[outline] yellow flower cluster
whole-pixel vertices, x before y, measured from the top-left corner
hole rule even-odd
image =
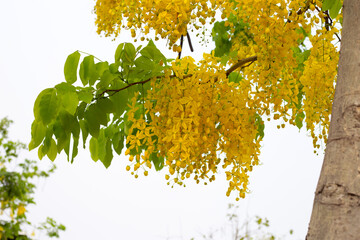
[[[332,43],[334,34],[337,30],[336,27],[329,31],[325,29],[318,30],[318,34],[311,37],[310,39],[312,46],[310,55],[305,64],[304,72],[300,79],[305,95],[303,110],[306,114],[306,118],[305,118],[307,129],[310,130],[313,142],[315,148],[320,148],[320,144],[323,140],[326,143],[328,131],[330,123],[330,117],[335,89],[335,81],[337,74],[337,65],[339,58],[338,50],[336,48]]]
[[[185,36],[190,25],[198,29],[200,24],[204,25],[209,18],[210,23],[215,22],[215,13],[222,5],[224,1],[220,0],[203,1],[197,0],[141,0],[137,1],[133,0],[97,0],[95,8],[95,12],[97,16],[96,23],[98,29],[98,33],[104,32],[106,36],[118,36],[120,32],[121,28],[130,29],[133,37],[136,37],[136,32],[138,29],[143,36],[141,39],[145,39],[144,36],[148,34],[151,29],[155,30],[156,35],[169,40],[169,45],[174,47],[174,50],[180,51],[179,46],[173,44],[183,35]]]
[[[300,82],[298,80],[298,73],[296,70],[298,64],[293,52],[291,49],[297,47],[300,41],[304,39],[304,35],[299,31],[301,26],[305,31],[309,31],[309,26],[302,15],[295,14],[299,9],[307,7],[304,1],[290,1],[272,0],[268,1],[250,0],[236,0],[237,6],[231,10],[228,14],[232,13],[250,26],[248,30],[253,37],[251,41],[249,39],[245,45],[243,41],[236,41],[235,37],[232,49],[238,52],[238,60],[253,55],[258,55],[258,60],[250,67],[244,69],[244,74],[247,79],[251,79],[253,84],[253,94],[254,104],[261,109],[261,113],[265,113],[269,115],[271,107],[273,108],[273,113],[277,113],[287,121],[290,117],[288,114],[290,109],[295,111],[295,107],[294,103],[298,102],[297,96],[299,91]],[[233,23],[228,23],[231,27]],[[278,114],[273,117],[277,118]]]
[[[184,179],[193,176],[197,183],[203,180],[213,181],[220,163],[225,170],[229,184],[228,196],[233,189],[239,191],[239,197],[244,197],[247,190],[248,180],[247,172],[252,170],[253,166],[258,164],[258,157],[260,145],[260,139],[255,139],[258,131],[255,121],[256,109],[251,107],[249,103],[251,101],[249,80],[237,84],[229,83],[225,71],[215,58],[205,53],[203,61],[196,65],[190,56],[173,62],[172,70],[176,74],[152,81],[154,86],[148,93],[144,106],[145,112],[137,120],[134,113],[137,98],[133,99],[132,109],[128,114],[128,120],[133,123],[130,130],[136,129],[138,130],[127,138],[128,149],[127,153],[131,154],[131,149],[136,148],[142,144],[146,145],[146,149],[141,156],[137,155],[138,161],[134,165],[134,172],[143,164],[150,167],[149,156],[154,153],[166,158],[165,165],[169,170],[169,174],[165,178],[182,185]],[[150,123],[145,116],[150,116]],[[130,156],[130,160],[137,156]],[[153,102],[157,103],[153,106]]]
[[[260,113],[268,115],[272,113],[275,120],[280,119],[295,125],[297,113],[305,113],[307,127],[311,132],[314,142],[314,147],[319,148],[319,139],[323,138],[326,143],[326,137],[329,124],[334,87],[337,71],[338,51],[333,40],[335,33],[339,33],[335,26],[336,22],[326,28],[326,21],[327,15],[320,11],[322,3],[321,1],[285,0],[237,0],[232,8],[225,9],[224,13],[227,18],[231,14],[248,24],[248,34],[253,37],[244,43],[243,36],[232,36],[232,50],[238,52],[238,56],[232,60],[242,59],[256,54],[258,59],[253,65],[243,70],[244,76],[253,82],[253,103],[258,108]],[[309,59],[305,63],[304,70],[298,67],[299,61],[293,50],[299,46],[299,42],[304,41],[304,37],[322,25],[322,31],[317,30],[315,35],[309,39],[312,45]],[[303,106],[300,110],[298,105],[302,99],[298,99],[300,88],[304,94]],[[228,21],[227,25],[233,28],[233,23]]]

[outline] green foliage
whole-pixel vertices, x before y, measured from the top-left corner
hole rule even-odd
[[[230,52],[233,43],[236,38],[236,41],[245,46],[248,46],[248,41],[253,41],[253,37],[248,30],[249,26],[240,19],[237,19],[237,17],[231,14],[229,18],[228,17],[228,22],[234,26],[225,25],[225,21],[215,22],[212,31],[212,36],[215,46],[214,52],[216,57],[220,57],[223,59],[223,63],[226,63],[230,56],[233,58],[237,56],[237,52]]]
[[[229,81],[229,82],[240,83],[238,82],[242,81],[243,78],[240,73],[236,72],[231,72],[233,73],[230,73],[228,77]]]
[[[20,161],[16,158],[18,158],[19,151],[25,148],[24,144],[18,142],[14,142],[8,139],[8,128],[11,122],[7,118],[0,120],[0,203],[1,201],[0,239],[32,239],[24,233],[25,228],[36,228],[27,219],[26,209],[28,205],[35,204],[33,196],[36,185],[32,182],[36,179],[49,177],[50,174],[54,172],[55,166],[46,171],[40,170],[35,161],[28,160]],[[34,146],[39,145],[39,139],[45,137],[45,129],[41,122],[37,122],[32,125],[32,132],[33,140],[31,144]],[[52,231],[66,230],[63,225],[57,225],[55,221],[52,219]],[[51,140],[49,149],[50,155],[53,159],[56,155],[56,143],[53,147],[53,142]],[[48,236],[52,237],[59,237],[59,233],[56,235]],[[53,148],[54,148],[55,146],[55,156]]]
[[[265,125],[263,120],[262,119],[260,115],[256,115],[255,120],[255,124],[258,128],[258,132],[256,136],[256,139],[260,137],[261,140],[264,136]]]
[[[114,63],[102,62],[95,62],[95,57],[91,55],[84,57],[80,62],[80,53],[77,51],[68,56],[64,67],[65,81],[52,88],[45,89],[38,96],[35,102],[34,109],[35,120],[32,124],[31,139],[29,146],[30,150],[38,147],[38,155],[41,160],[46,155],[52,162],[60,152],[64,151],[68,157],[68,161],[73,161],[77,154],[80,134],[84,148],[90,135],[90,148],[91,158],[95,161],[100,160],[106,168],[110,166],[113,158],[113,150],[117,154],[121,154],[127,134],[127,130],[131,124],[127,119],[128,101],[133,98],[135,92],[141,92],[138,97],[142,97],[150,87],[149,79],[163,75],[169,61],[164,56],[151,40],[147,46],[135,48],[131,43],[121,43],[116,50]],[[164,159],[154,155],[151,159],[158,171],[162,168]],[[78,74],[83,85],[77,85]],[[135,116],[141,116],[142,112],[138,111]]]
[[[230,30],[230,27],[226,26],[225,28],[225,21],[221,21],[223,22],[215,22],[214,26],[212,30],[213,41],[215,42],[215,56],[220,57],[221,57],[228,54],[231,48],[232,44],[230,40],[229,39],[229,35],[228,31]]]
[[[59,231],[65,231],[66,229],[66,227],[65,226],[61,224],[57,224],[56,221],[51,218],[47,217],[46,222],[42,223],[38,229],[46,231],[48,236],[50,237],[54,237],[59,238]]]
[[[329,14],[331,18],[336,18],[340,11],[342,7],[342,0],[325,0],[323,1],[322,10],[325,11],[329,10]]]

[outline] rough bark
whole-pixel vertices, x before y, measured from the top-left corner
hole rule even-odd
[[[344,0],[343,17],[343,24],[337,84],[333,103],[332,116],[328,140],[323,164],[318,184],[316,190],[312,214],[306,239],[311,240],[360,240],[360,26],[360,0]]]

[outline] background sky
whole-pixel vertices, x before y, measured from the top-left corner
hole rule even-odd
[[[54,161],[58,168],[49,179],[37,182],[38,186],[35,200],[38,204],[30,208],[30,220],[41,223],[48,215],[67,226],[67,231],[61,234],[61,239],[85,239],[89,240],[102,239],[155,239],[200,239],[201,234],[205,234],[225,228],[228,203],[235,203],[234,197],[225,197],[227,185],[224,174],[220,173],[216,181],[206,186],[188,181],[185,188],[178,186],[168,187],[164,178],[166,170],[160,172],[150,171],[148,177],[140,176],[138,180],[124,170],[128,159],[123,155],[115,157],[110,168],[106,170],[100,162],[94,164],[87,150],[82,150],[73,164],[68,163],[63,153]],[[18,1],[0,1],[0,118],[7,116],[15,121],[10,130],[10,137],[26,143],[30,142],[30,129],[33,118],[33,104],[40,91],[64,81],[63,66],[68,55],[76,50],[88,52],[105,61],[113,61],[113,56],[117,45],[122,42],[130,42],[129,34],[124,32],[114,41],[97,35],[94,23],[95,16],[92,12],[95,2],[84,0],[16,0]],[[245,199],[238,202],[239,208],[238,214],[243,219],[250,219],[257,215],[270,219],[271,231],[279,236],[285,236],[291,228],[295,234],[290,239],[304,239],[311,213],[314,193],[324,155],[313,155],[312,141],[307,133],[290,126],[280,130],[276,129],[276,123],[266,121],[265,136],[260,159],[263,165],[255,167],[250,177],[250,192]],[[212,49],[211,43],[205,48],[193,37],[195,53],[186,52],[187,44],[183,56],[190,55],[198,59],[202,56],[202,52]],[[166,51],[165,42],[155,42],[167,57],[175,57],[173,53]],[[37,160],[37,154],[35,150],[22,156]],[[46,157],[39,164],[44,167],[49,166],[50,162]],[[225,239],[224,235],[220,232],[217,239]],[[43,234],[36,238],[46,239]]]

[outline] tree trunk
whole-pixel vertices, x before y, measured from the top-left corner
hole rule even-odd
[[[323,164],[318,184],[316,190],[312,214],[306,239],[311,240],[360,240],[360,0],[344,0],[343,15],[343,24],[340,55],[338,71],[338,77],[333,105],[329,135]]]

